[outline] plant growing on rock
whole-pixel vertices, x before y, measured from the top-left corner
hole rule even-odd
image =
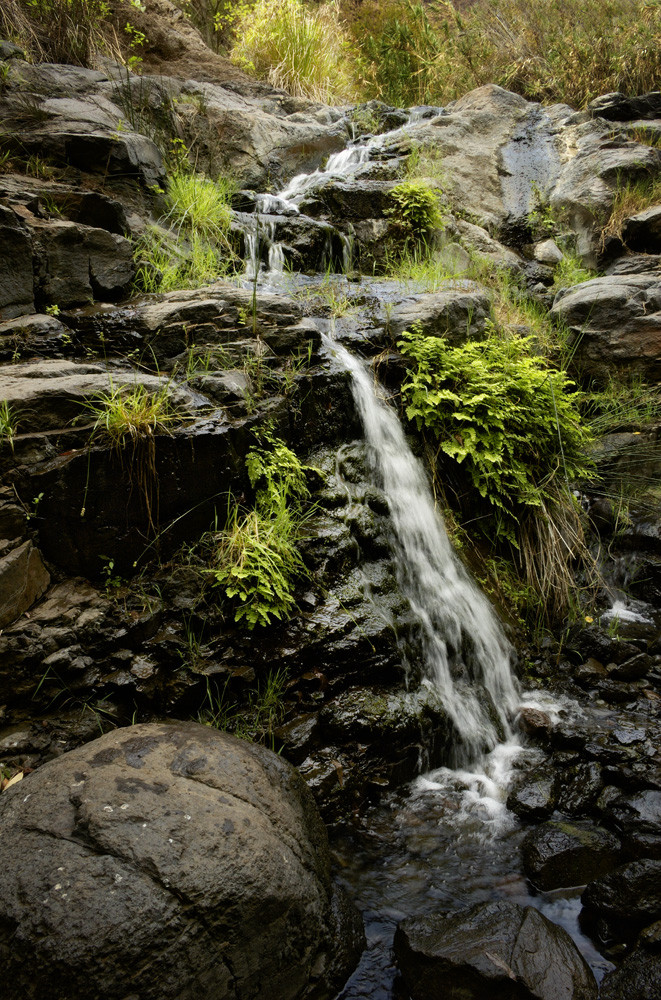
[[[608,237],[621,238],[624,224],[627,218],[640,212],[661,201],[661,176],[654,177],[647,175],[619,183],[614,198],[609,218],[602,231],[602,245]]]
[[[17,429],[17,421],[10,406],[5,399],[0,404],[0,443],[4,444],[8,444],[12,451],[14,450],[14,439]]]
[[[137,383],[133,386],[112,386],[108,392],[100,394],[85,404],[86,409],[94,419],[94,423],[90,445],[98,434],[106,439],[117,452],[128,471],[129,480],[136,483],[144,502],[150,527],[154,529],[154,487],[156,480],[155,447],[155,435],[159,432],[168,431],[171,425],[180,418],[171,402],[169,384],[154,392]],[[127,465],[126,458],[127,449],[129,454]],[[81,514],[85,511],[85,502]],[[85,490],[87,495],[88,483]]]
[[[0,31],[4,37],[15,37],[36,60],[85,66],[89,66],[98,50],[107,50],[111,47],[108,30],[111,11],[109,0],[26,0],[4,0],[0,12]]]
[[[304,467],[296,456],[282,441],[267,430],[262,432],[261,445],[251,448],[245,460],[251,484],[255,490],[255,508],[244,514],[238,504],[231,504],[224,529],[215,536],[210,573],[215,586],[221,587],[225,595],[235,606],[234,621],[244,623],[249,629],[289,616],[295,605],[293,589],[295,581],[306,573],[297,543],[303,517],[303,506],[309,495]]]
[[[485,501],[477,522],[493,544],[507,542],[517,552],[529,582],[547,600],[553,613],[564,609],[569,598],[571,559],[583,553],[582,528],[570,484],[594,474],[589,455],[591,436],[587,427],[582,423],[572,383],[564,372],[556,370],[530,351],[530,338],[490,336],[484,341],[452,346],[443,338],[425,337],[418,329],[405,332],[398,346],[412,364],[402,388],[407,417],[435,444],[437,454],[450,458],[460,492],[470,486]]]

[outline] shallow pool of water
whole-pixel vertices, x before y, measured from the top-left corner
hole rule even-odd
[[[336,834],[332,840],[337,876],[364,915],[367,945],[359,966],[336,1000],[390,1000],[396,996],[397,971],[393,960],[392,941],[399,920],[445,910],[455,911],[490,899],[506,899],[525,906],[532,905],[571,935],[599,981],[612,966],[578,927],[581,887],[539,894],[529,885],[522,871],[519,846],[528,829],[512,814],[504,810],[497,824],[490,823],[480,801],[467,813],[465,787],[430,788],[421,780],[399,793],[391,795],[369,811],[358,826]]]

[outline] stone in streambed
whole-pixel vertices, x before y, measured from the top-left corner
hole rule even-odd
[[[585,890],[582,896],[583,905],[589,910],[596,911],[599,916],[605,918],[609,923],[622,926],[629,930],[636,927],[641,927],[661,918],[661,861],[644,859],[623,865],[609,874],[590,883]]]
[[[548,818],[554,810],[557,797],[557,777],[554,769],[546,764],[535,769],[527,775],[525,781],[510,793],[507,800],[507,808],[524,820],[533,821],[538,821]]]
[[[494,901],[478,905],[454,915],[436,915],[403,921],[396,932],[395,949],[411,1000],[537,1000],[597,1000],[597,985],[589,968],[566,931],[554,924],[532,907],[523,907],[508,901]]]
[[[524,869],[531,882],[542,891],[585,884],[614,868],[618,861],[620,845],[616,837],[606,831],[593,826],[553,821],[549,821],[532,830],[523,841],[522,852]]]
[[[351,970],[363,943],[360,920],[330,879],[327,835],[303,781],[290,765],[268,750],[194,723],[135,726],[113,732],[47,764],[1,797],[0,959],[5,979],[4,1000],[26,1000],[46,996],[53,1000],[123,1000],[130,995],[145,1000],[184,1000],[202,997],[282,1000],[333,995]]]
[[[661,996],[661,956],[638,948],[625,958],[621,966],[606,976],[602,983],[600,994],[600,1000],[656,1000]]]

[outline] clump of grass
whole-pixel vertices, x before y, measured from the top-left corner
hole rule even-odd
[[[112,447],[120,456],[123,467],[127,469],[129,481],[136,484],[143,500],[150,528],[155,529],[155,504],[154,493],[157,479],[155,456],[155,435],[159,432],[168,431],[170,426],[180,418],[171,402],[168,384],[156,391],[150,391],[145,386],[137,384],[133,386],[111,386],[108,392],[99,394],[84,406],[95,420],[90,443],[99,435],[109,441]],[[86,509],[83,501],[83,514]],[[85,490],[87,495],[88,483]]]
[[[661,390],[658,385],[648,384],[639,375],[626,378],[612,378],[606,385],[593,388],[585,394],[581,407],[584,417],[595,436],[624,431],[636,432],[649,425],[661,421]]]
[[[165,430],[178,418],[171,402],[168,384],[156,392],[149,391],[145,386],[138,384],[130,387],[122,386],[113,387],[106,393],[100,394],[93,400],[86,403],[86,408],[95,419],[94,431],[104,433],[115,447],[122,448],[127,444],[150,438],[159,431]]]
[[[238,260],[230,238],[231,212],[229,203],[236,184],[232,179],[222,176],[216,181],[180,168],[172,174],[164,198],[166,210],[161,223],[173,228],[169,231],[155,227],[147,231],[135,245],[137,287],[148,292],[165,292],[185,288],[195,288],[208,284],[231,272]]]
[[[230,199],[237,185],[228,177],[220,177],[216,182],[202,175],[190,173],[180,169],[173,173],[169,179],[165,199],[166,211],[165,220],[183,231],[195,233],[219,244],[226,241],[231,221]]]
[[[436,291],[456,277],[456,271],[448,266],[447,258],[444,258],[443,251],[436,251],[425,244],[418,244],[395,251],[391,248],[387,250],[381,270],[390,277],[405,284],[409,283],[417,289],[429,292]]]
[[[580,259],[575,255],[565,250],[562,260],[554,267],[554,290],[570,287],[590,280],[595,276],[595,272],[588,268],[584,267]]]
[[[608,221],[602,231],[602,243],[609,237],[622,238],[624,223],[630,217],[661,201],[661,177],[642,176],[619,185],[616,191]]]
[[[340,100],[350,100],[357,95],[357,86],[349,53],[350,44],[336,3],[326,2],[314,7],[307,6],[300,0],[259,0],[253,8],[246,7],[234,24],[236,40],[231,53],[232,60],[246,70],[293,94],[329,103]]]
[[[661,129],[648,126],[642,125],[626,129],[626,133],[629,139],[640,144],[646,145],[657,148],[661,147]]]
[[[211,681],[207,679],[207,688],[204,702],[198,714],[198,721],[202,723],[233,734],[240,738],[263,743],[275,749],[275,740],[274,731],[284,717],[285,712],[284,697],[287,685],[287,669],[283,667],[269,671],[266,677],[258,682],[257,687],[249,691],[247,699],[241,703],[230,695],[228,681],[220,688]]]
[[[435,181],[443,190],[447,188],[449,181],[448,174],[444,166],[442,153],[434,146],[430,144],[418,144],[413,148],[406,161],[405,169],[407,180],[420,180]]]
[[[18,422],[11,408],[6,400],[0,402],[0,444],[8,444],[12,451],[14,450],[14,439],[17,430]]]

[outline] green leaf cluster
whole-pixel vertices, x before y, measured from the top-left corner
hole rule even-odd
[[[273,619],[285,619],[295,608],[294,586],[297,579],[305,575],[306,569],[298,549],[298,542],[303,506],[309,495],[305,476],[306,468],[284,442],[267,430],[262,432],[260,444],[249,451],[246,461],[249,478],[256,491],[254,509],[244,513],[236,504],[231,507],[224,530],[218,534],[211,572],[215,586],[222,587],[225,597],[234,604],[234,620],[250,629],[270,624]]]
[[[423,180],[408,180],[394,187],[389,194],[394,204],[389,213],[397,220],[404,231],[405,236],[412,237],[417,240],[426,240],[435,230],[444,229],[445,223],[439,202],[439,192]]]
[[[528,511],[538,510],[557,495],[558,484],[588,477],[592,468],[589,456],[591,437],[577,410],[577,394],[565,372],[549,368],[544,359],[530,352],[530,338],[514,337],[501,339],[493,335],[483,341],[451,346],[445,338],[429,337],[416,328],[404,332],[399,347],[412,364],[402,388],[407,417],[435,438],[441,451],[465,469],[473,486],[492,507],[494,534],[516,544],[516,522]]]

